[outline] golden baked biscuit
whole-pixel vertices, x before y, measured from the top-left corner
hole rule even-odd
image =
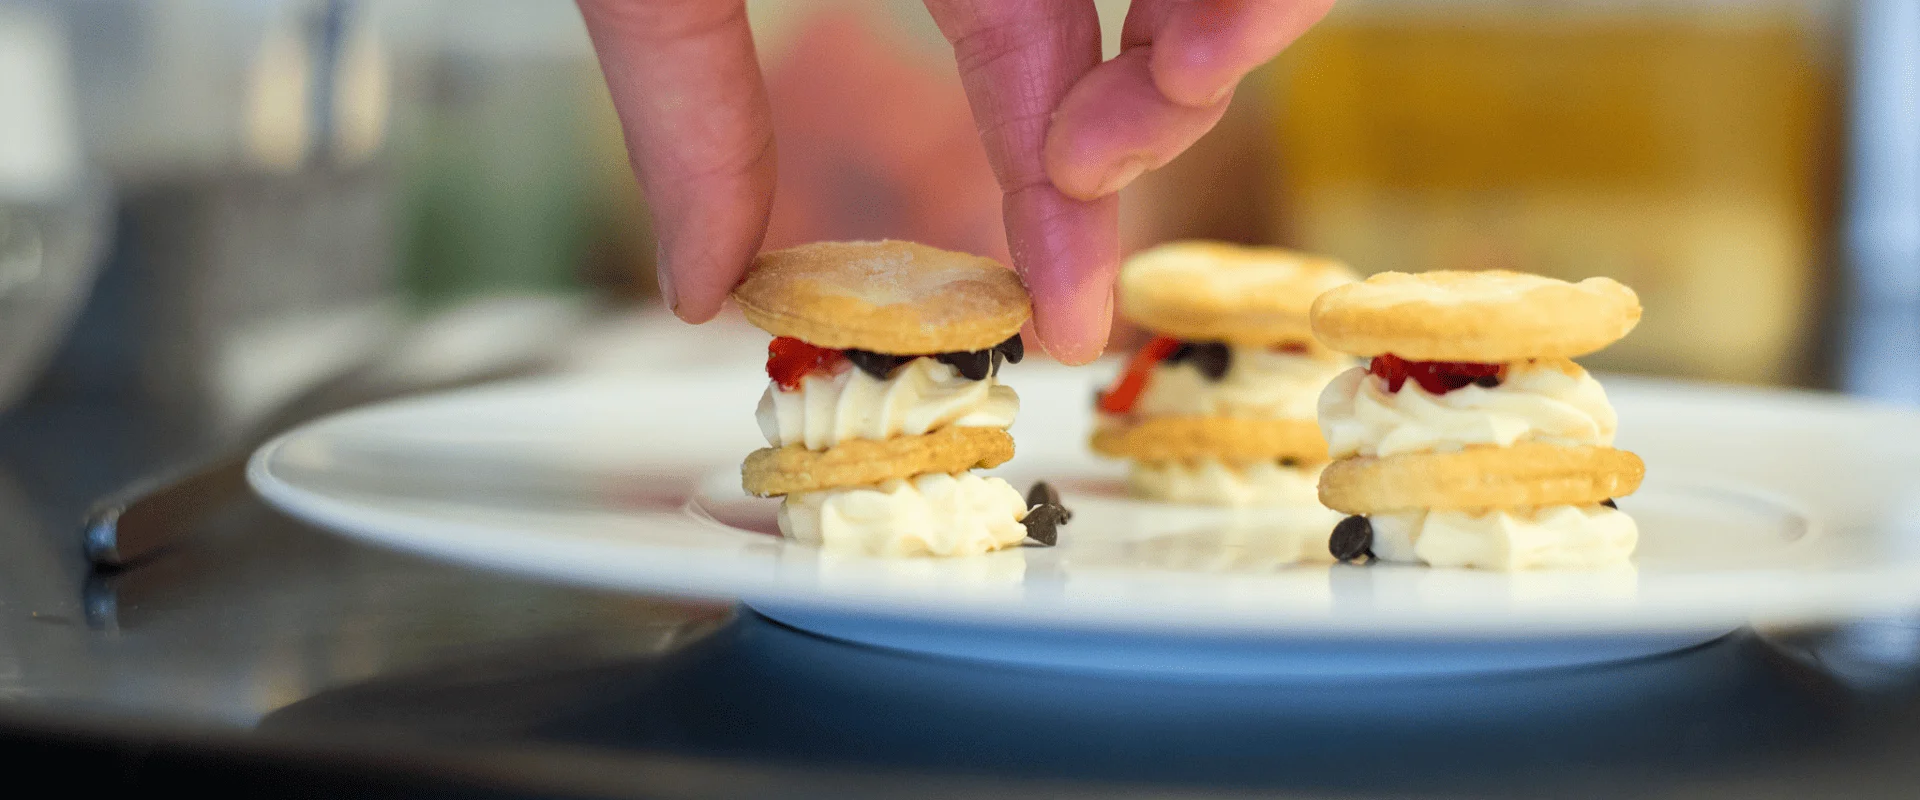
[[[749,454],[742,467],[743,486],[751,495],[776,496],[840,487],[873,485],[889,480],[933,472],[958,473],[974,468],[990,468],[1008,461],[1014,454],[1013,438],[1003,429],[984,427],[952,426],[924,435],[899,436],[884,440],[848,440],[823,451],[811,451],[800,445],[761,449]]]
[[[1155,332],[1190,341],[1221,341],[1248,346],[1264,346],[1292,342],[1313,343],[1307,312],[1314,298],[1329,289],[1358,279],[1347,266],[1333,259],[1276,248],[1251,247],[1213,242],[1190,241],[1166,244],[1135,254],[1123,265],[1119,279],[1122,315]]]
[[[1030,299],[1018,276],[992,259],[907,242],[890,240],[871,242],[821,242],[760,254],[741,284],[730,294],[750,322],[774,335],[793,337],[822,348],[863,350],[898,355],[918,355],[987,349],[1017,334],[1030,315]]]
[[[1320,474],[1319,495],[1322,505],[1347,514],[1363,514],[1430,509],[1461,510],[1500,509],[1563,505],[1589,505],[1635,492],[1644,476],[1644,463],[1631,452],[1604,447],[1566,446],[1528,442],[1506,447],[1475,447],[1448,453],[1408,453],[1382,457],[1354,457],[1333,462]]]
[[[1328,447],[1314,419],[1269,419],[1199,416],[1145,417],[1125,425],[1108,425],[1097,428],[1091,439],[1092,448],[1103,455],[1149,462],[1215,460],[1232,465],[1291,458],[1303,466],[1328,461]]]
[[[1633,290],[1609,278],[1589,278],[1576,284],[1535,275],[1503,271],[1466,272],[1439,271],[1414,274],[1387,272],[1328,291],[1312,303],[1312,332],[1322,343],[1335,350],[1366,357],[1390,353],[1408,360],[1499,363],[1534,357],[1574,357],[1597,351],[1625,336],[1640,320],[1641,308]]]

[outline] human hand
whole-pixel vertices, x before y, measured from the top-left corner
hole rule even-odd
[[[1321,18],[1333,0],[1134,0],[1124,24],[1121,55],[1102,63],[1098,20],[1092,0],[924,0],[954,52],[986,152],[1000,184],[1010,251],[1034,298],[1034,327],[1043,348],[1064,363],[1083,363],[1100,355],[1111,322],[1113,280],[1119,262],[1116,192],[1145,171],[1165,164],[1209,130],[1224,113],[1236,83]],[[623,125],[631,160],[654,214],[662,295],[678,316],[696,323],[713,317],[760,247],[774,192],[775,154],[770,113],[743,0],[578,0]]]

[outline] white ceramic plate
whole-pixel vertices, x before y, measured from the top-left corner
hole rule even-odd
[[[498,386],[356,410],[302,427],[261,448],[250,465],[251,482],[268,500],[296,516],[370,541],[483,567],[629,591],[743,600],[769,617],[836,638],[963,657],[1043,665],[1215,675],[1333,675],[1423,673],[1538,667],[1631,657],[1701,642],[1745,624],[1813,622],[1920,608],[1920,414],[1819,395],[1610,380],[1622,422],[1620,445],[1641,453],[1649,467],[1645,487],[1620,505],[1638,519],[1643,539],[1635,570],[1507,574],[1390,565],[1330,565],[1319,561],[1330,517],[1230,512],[1134,502],[1114,491],[1121,468],[1086,454],[1087,402],[1102,373],[1030,364],[1009,368],[1003,378],[1022,393],[1017,459],[998,472],[1021,486],[1039,477],[1059,484],[1076,515],[1057,548],[1026,548],[967,559],[881,560],[839,557],[771,536],[773,502],[744,497],[736,487],[739,458],[762,444],[751,416],[765,380],[747,368],[652,377],[559,379]]]

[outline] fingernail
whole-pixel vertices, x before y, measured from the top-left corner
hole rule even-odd
[[[1104,178],[1099,185],[1098,196],[1106,196],[1117,192],[1138,178],[1151,167],[1151,163],[1145,156],[1135,156],[1124,161]]]
[[[655,267],[657,281],[662,300],[669,308],[677,314],[679,305],[673,282],[673,275],[664,244],[657,244]]]

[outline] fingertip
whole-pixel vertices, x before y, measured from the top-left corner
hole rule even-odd
[[[760,238],[756,236],[749,240],[723,249],[704,249],[691,253],[680,252],[675,248],[663,245],[658,269],[663,301],[676,316],[685,322],[697,324],[709,321],[718,315],[733,288],[744,275],[759,247]]]
[[[1036,319],[1035,330],[1042,349],[1055,360],[1070,366],[1085,365],[1099,358],[1104,352],[1111,327],[1112,306],[1110,298],[1100,312],[1079,318],[1066,315],[1045,315]]]
[[[728,296],[729,287],[702,293],[686,293],[668,303],[670,309],[677,317],[686,322],[694,324],[700,324],[711,320],[718,315]]]
[[[1032,296],[1034,309],[1033,330],[1042,349],[1055,360],[1074,366],[1097,359],[1104,351],[1113,313],[1113,288],[1118,266],[1117,202],[1111,197],[1088,203],[1069,199],[1047,185],[1009,196],[1008,223],[1016,262]]]
[[[719,304],[715,304],[710,308],[694,308],[685,303],[671,304],[670,309],[674,315],[684,322],[691,324],[701,324],[712,320],[718,314]]]

